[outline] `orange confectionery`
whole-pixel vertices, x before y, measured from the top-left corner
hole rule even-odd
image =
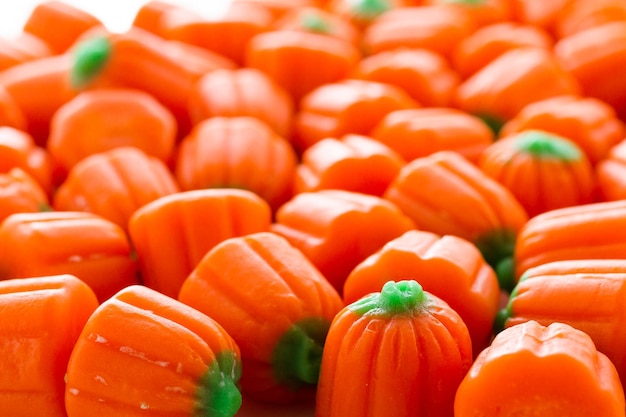
[[[179,145],[174,170],[175,177],[182,190],[189,190],[207,188],[241,188],[254,192],[264,199],[274,210],[291,197],[293,193],[293,179],[298,161],[295,153],[288,140],[274,132],[266,123],[254,117],[243,116],[239,117],[213,117],[197,124],[189,135],[182,139]]]
[[[477,26],[484,26],[502,22],[509,21],[513,18],[513,10],[511,6],[511,0],[425,0],[421,0],[421,4],[426,5],[445,5],[460,8],[463,12],[468,13],[475,22]]]
[[[22,278],[62,274],[69,274],[77,276],[91,287],[101,302],[125,286],[137,283],[137,265],[134,259],[128,239],[123,229],[102,217],[88,212],[57,212],[16,213],[9,216],[0,224],[0,279]]]
[[[11,214],[20,213],[44,211],[49,209],[49,200],[46,193],[35,179],[34,179],[26,172],[21,169],[16,167],[5,173],[0,172],[0,223]]]
[[[423,230],[442,235],[454,235],[465,239],[477,245],[485,259],[497,272],[501,288],[510,291],[514,284],[513,280],[510,276],[510,270],[518,233],[528,220],[528,216],[523,207],[508,189],[481,171],[478,167],[456,152],[450,151],[439,151],[428,156],[416,159],[406,164],[384,194],[384,198],[394,204],[413,221],[418,230]]]
[[[271,13],[273,20],[276,21],[280,19],[293,10],[308,7],[316,7],[323,6],[327,0],[231,0],[230,7],[249,6],[261,6]]]
[[[328,10],[320,7],[311,6],[305,7],[295,8],[285,13],[283,17],[279,19],[272,24],[272,29],[277,30],[287,30],[302,31],[322,34],[344,40],[357,46],[359,45],[360,37],[360,33],[357,27],[348,19],[342,16],[335,14]]]
[[[403,280],[398,282],[390,281],[384,284],[379,291],[372,293],[345,307],[337,314],[330,327],[323,354],[315,413],[315,417],[358,417],[367,415],[405,417],[448,417],[453,415],[455,392],[472,363],[472,350],[470,337],[467,328],[458,313],[440,298],[427,291],[415,280]]]
[[[521,109],[518,114],[503,125],[499,136],[507,136],[527,130],[541,130],[565,137],[576,143],[585,153],[590,162],[594,165],[606,157],[610,149],[626,137],[626,130],[623,122],[617,116],[614,108],[599,99],[589,97],[569,95],[563,95],[531,103]]]
[[[272,13],[260,5],[231,3],[225,12],[216,18],[211,18],[179,8],[166,11],[161,19],[161,34],[166,39],[180,41],[212,51],[228,58],[241,67],[244,63],[246,47],[250,40],[256,35],[270,30],[273,22]]]
[[[596,183],[594,169],[582,149],[569,139],[555,134],[539,130],[526,130],[500,138],[484,150],[478,163],[479,168],[486,174],[497,181],[511,191],[530,217],[550,210],[595,202]]]
[[[626,140],[622,140],[610,149],[608,155],[603,160],[599,161],[595,168],[597,181],[601,200],[608,201],[612,201],[626,199]]]
[[[495,135],[486,123],[478,117],[454,108],[442,107],[425,107],[423,108],[392,111],[383,118],[370,133],[371,137],[390,147],[401,155],[407,162],[436,152],[445,150],[457,152],[475,164],[484,150],[494,142]]]
[[[491,345],[480,353],[458,388],[454,403],[454,417],[473,417],[478,415],[486,417],[506,417],[540,415],[544,417],[586,417],[592,415],[611,417],[624,417],[625,413],[624,391],[615,368],[607,356],[598,350],[587,334],[567,324],[557,322],[545,327],[534,320],[509,328],[497,335]]]
[[[61,54],[66,52],[83,33],[95,27],[102,26],[102,22],[93,15],[78,7],[64,1],[51,0],[47,0],[37,4],[28,17],[23,27],[23,31],[38,37],[46,43],[55,54]]]
[[[505,21],[483,26],[459,42],[451,54],[452,67],[459,74],[462,79],[466,79],[477,72],[502,54],[515,48],[534,47],[541,48],[549,51],[554,46],[554,41],[550,33],[540,27],[513,21]]]
[[[168,1],[154,0],[147,0],[138,8],[133,18],[132,27],[136,27],[144,30],[164,38],[164,34],[162,30],[162,24],[164,16],[169,12],[179,10],[180,6],[174,3]]]
[[[460,84],[456,92],[455,101],[455,106],[465,111],[481,117],[492,126],[493,130],[497,133],[505,122],[513,118],[527,105],[536,101],[562,95],[578,95],[580,91],[580,86],[575,77],[563,67],[551,51],[535,47],[518,47],[510,50],[500,55]]]
[[[242,365],[241,390],[244,397],[267,403],[285,404],[312,400],[315,395],[324,343],[330,323],[343,305],[337,292],[303,254],[278,235],[267,231],[226,239],[208,252],[184,282],[178,298],[182,302],[215,319],[234,339],[241,351]]]
[[[77,163],[69,172],[67,177],[59,186],[54,194],[52,203],[54,210],[67,211],[83,211],[97,214],[127,230],[129,219],[137,209],[158,198],[178,192],[179,187],[173,175],[165,163],[159,159],[149,155],[137,147],[125,146],[99,152],[86,157]]]
[[[549,1],[539,0],[509,0],[512,11],[512,20],[525,24],[539,27],[551,33],[556,37],[556,22],[559,15],[569,4],[579,0],[553,0]]]
[[[0,82],[0,126],[7,126],[16,128],[24,131],[27,130],[27,123],[26,116],[16,100],[12,97],[7,88],[6,88]]]
[[[52,194],[53,181],[54,179],[55,164],[50,155],[45,148],[36,145],[31,135],[24,131],[8,126],[0,126],[0,172],[7,172],[13,168],[17,167],[22,169],[30,175],[48,195]]]
[[[228,117],[248,116],[255,117],[265,122],[278,134],[286,138],[291,136],[294,113],[294,104],[289,94],[264,73],[258,70],[250,68],[242,68],[238,69],[217,69],[208,73],[199,79],[192,90],[189,99],[189,113],[193,123],[196,124],[208,118],[221,116]]]
[[[626,21],[626,3],[621,0],[577,0],[575,1],[569,1],[565,7],[558,13],[555,24],[555,33],[558,38],[563,38],[588,29],[599,26],[603,24],[618,21]]]
[[[404,91],[413,99],[425,107],[450,106],[455,91],[460,82],[458,74],[450,66],[447,60],[438,53],[425,49],[400,47],[392,50],[384,51],[362,58],[357,65],[349,78],[359,79],[390,84],[400,88]]]
[[[164,50],[174,59],[184,61],[188,69],[192,69],[196,73],[202,75],[218,69],[234,69],[238,68],[236,63],[224,56],[201,47],[180,41],[170,40],[165,43]]]
[[[367,136],[348,134],[340,138],[326,138],[314,144],[303,153],[295,175],[294,191],[295,195],[302,192],[317,191],[323,189],[339,189],[373,195],[381,196],[405,163],[401,156],[387,146]]]
[[[421,106],[403,90],[390,84],[372,81],[352,79],[347,79],[338,82],[325,84],[313,90],[302,99],[299,109],[295,114],[294,127],[294,133],[292,140],[294,147],[300,153],[321,140],[330,137],[340,137],[347,134],[369,135],[372,130],[383,117],[392,111],[406,109],[417,108]]]
[[[177,121],[179,137],[188,132],[191,126],[187,108],[189,95],[196,81],[207,72],[220,67],[232,68],[232,62],[224,57],[219,58],[217,54],[206,53],[202,54],[192,45],[183,48],[179,41],[169,41],[138,27],[132,27],[123,33],[114,33],[104,30],[93,30],[80,39],[72,49],[71,60],[71,84],[75,90],[91,89],[101,87],[131,88],[140,90],[152,96],[171,111]]]
[[[246,52],[245,66],[257,69],[265,73],[290,94],[297,107],[302,98],[311,91],[326,84],[336,82],[347,78],[361,58],[361,53],[356,46],[344,40],[317,33],[298,31],[273,30],[255,36],[249,41]]]
[[[546,326],[555,322],[566,323],[584,332],[591,337],[598,350],[607,355],[616,368],[622,382],[626,382],[626,339],[621,331],[625,318],[622,307],[624,290],[626,292],[626,259],[599,259],[591,260],[581,259],[550,262],[526,270],[510,297],[507,306],[500,311],[496,331],[534,320]]]
[[[543,213],[530,219],[519,232],[514,255],[514,278],[516,283],[527,269],[547,263],[556,261],[586,259],[626,259],[626,237],[621,232],[626,225],[626,200],[599,202],[558,209]]]
[[[420,0],[328,0],[326,7],[330,12],[347,20],[353,24],[358,29],[362,32],[378,17],[386,12],[399,7],[415,6]]]
[[[364,31],[362,37],[362,45],[365,55],[369,55],[384,51],[402,47],[427,49],[449,58],[452,51],[460,41],[471,34],[476,28],[476,23],[467,11],[448,5],[421,5],[419,6],[394,8],[378,16]]]
[[[464,239],[450,235],[442,236],[426,231],[411,230],[385,244],[382,248],[359,264],[351,271],[343,286],[343,299],[345,304],[351,304],[370,293],[379,291],[388,280],[398,281],[409,279],[418,281],[424,290],[442,299],[459,314],[466,325],[472,340],[473,352],[477,353],[487,346],[492,336],[493,324],[499,307],[500,290],[497,278],[492,268],[488,265],[475,245]]]
[[[2,112],[2,125],[8,125],[28,132],[39,146],[45,146],[48,139],[51,119],[55,112],[62,106],[76,96],[77,91],[73,89],[69,80],[72,63],[70,55],[62,54],[30,60],[7,69],[0,72],[0,108]]]
[[[554,49],[554,54],[559,64],[575,78],[581,87],[581,93],[585,96],[600,99],[614,108],[617,114],[622,120],[626,120],[626,78],[621,75],[620,69],[626,67],[626,21],[609,22],[565,37],[556,42]]]
[[[130,218],[128,227],[130,239],[137,255],[143,284],[164,294],[176,298],[184,281],[208,251],[225,239],[269,230],[272,219],[271,210],[267,202],[253,192],[240,189],[226,188],[184,191],[160,198],[138,209]],[[198,227],[201,225],[210,225],[210,227]]]
[[[213,319],[172,298],[143,286],[135,285],[121,290],[98,307],[86,322],[71,354],[67,368],[65,399],[67,417],[97,417],[112,416],[139,417],[148,414],[164,416],[197,417],[234,417],[242,404],[241,393],[237,385],[242,371],[240,351],[232,337]]]
[[[305,192],[297,194],[277,211],[271,230],[284,237],[294,246],[304,253],[336,289],[341,293],[344,283],[352,269],[391,240],[414,228],[414,223],[392,203],[380,197],[361,193],[342,190],[321,190],[313,192]]]
[[[16,37],[11,39],[4,38],[0,40],[0,71],[4,70],[11,67],[28,61],[53,55],[53,53],[45,42],[36,36],[27,32],[23,32]]]
[[[47,149],[62,170],[68,171],[85,157],[101,152],[124,146],[133,146],[165,162],[169,162],[173,155],[176,141],[176,121],[171,112],[154,97],[144,91],[128,88],[102,88],[82,92],[58,109],[51,119],[50,134],[47,144]]]
[[[67,417],[65,410],[65,374],[70,355],[85,323],[98,306],[98,302],[93,292],[83,281],[72,275],[65,274],[34,278],[5,280],[0,282],[0,307],[3,319],[0,323],[2,342],[0,349],[0,365],[3,371],[0,377],[0,414],[15,417],[29,417],[40,414],[44,409],[46,417]]]

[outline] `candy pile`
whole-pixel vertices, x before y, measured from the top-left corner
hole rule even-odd
[[[324,417],[625,417],[626,357],[626,102],[626,0],[233,0],[223,17],[212,19],[172,3],[153,0],[140,7],[129,30],[114,33],[93,15],[60,1],[43,2],[32,11],[20,36],[0,45],[0,417],[261,417],[245,410],[247,404],[267,404],[274,416],[293,417],[288,407],[301,404],[307,416]]]

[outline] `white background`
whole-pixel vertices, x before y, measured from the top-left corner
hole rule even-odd
[[[148,0],[61,0],[66,3],[82,9],[95,16],[102,21],[109,30],[116,32],[122,32],[130,26],[137,11]],[[0,0],[0,38],[13,38],[20,33],[25,22],[35,6],[44,1],[40,0]],[[229,4],[229,0],[160,0],[162,1],[183,6],[207,16],[219,16]]]

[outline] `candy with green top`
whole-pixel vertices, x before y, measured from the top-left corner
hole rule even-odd
[[[316,417],[360,417],[366,415],[392,415],[396,417],[438,417],[451,416],[455,391],[472,363],[472,350],[470,337],[466,326],[457,313],[439,298],[423,290],[422,286],[415,280],[403,280],[398,282],[390,281],[384,284],[380,292],[372,293],[345,307],[335,318],[330,327],[324,348],[317,394]]]

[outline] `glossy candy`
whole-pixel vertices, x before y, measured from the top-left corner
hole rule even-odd
[[[439,298],[423,290],[419,283],[412,279],[398,282],[388,282],[377,292],[368,295],[342,309],[335,317],[331,325],[323,354],[315,417],[357,417],[365,415],[393,415],[399,417],[451,417],[456,389],[471,365],[472,359],[471,341],[465,325],[457,313]]]
[[[390,280],[399,281],[409,279],[417,280],[424,290],[444,300],[460,315],[467,327],[472,341],[473,351],[477,353],[487,346],[491,338],[493,323],[497,311],[500,290],[497,278],[492,268],[488,265],[475,245],[464,239],[449,235],[443,236],[424,231],[412,230],[388,242],[379,250],[357,265],[348,276],[343,286],[343,299],[346,304],[352,303],[372,292],[380,291],[384,284]]]
[[[74,275],[89,285],[101,303],[123,287],[138,283],[136,262],[132,256],[131,247],[124,230],[111,221],[90,213],[65,211],[59,212],[16,213],[9,216],[0,225],[0,279],[24,278],[50,275],[69,274]]]
[[[276,219],[270,230],[284,237],[294,246],[304,253],[340,293],[345,281],[350,272],[356,265],[375,252],[390,240],[415,227],[413,221],[393,203],[380,197],[349,191],[328,189],[319,191],[299,193],[279,208],[276,214]]]
[[[271,209],[266,201],[251,191],[229,188],[214,188],[193,190],[180,192],[159,198],[138,209],[129,220],[128,229],[130,238],[137,255],[143,284],[170,297],[177,297],[184,281],[208,251],[227,238],[261,232],[269,230],[272,219]]]
[[[546,326],[555,322],[566,323],[584,332],[590,336],[598,350],[606,355],[614,365],[622,381],[626,381],[626,339],[621,331],[622,323],[625,318],[620,307],[626,293],[626,259],[580,259],[548,262],[526,270],[511,295],[506,307],[501,310],[497,323],[498,331],[532,320],[536,321]]]
[[[394,204],[414,222],[417,229],[444,235],[448,234],[460,237],[476,244],[489,264],[496,269],[502,288],[510,290],[513,284],[508,274],[518,233],[528,220],[527,213],[511,192],[505,187],[485,174],[475,165],[454,151],[439,151],[428,156],[416,159],[406,164],[382,197]]]
[[[330,284],[298,249],[290,245],[286,239],[268,231],[224,240],[210,250],[184,282],[179,295],[179,300],[217,320],[233,338],[240,348],[244,372],[241,381],[242,392],[250,398],[271,403],[285,403],[310,399],[314,396],[319,372],[320,361],[329,324],[342,306],[340,297]]]
[[[590,337],[583,332],[563,323],[554,323],[546,327],[533,320],[523,324],[511,327],[497,335],[491,346],[481,352],[459,387],[455,398],[454,417],[473,417],[478,415],[486,417],[510,417],[524,415],[539,415],[547,417],[567,416],[576,417],[595,415],[623,417],[625,413],[623,389],[614,366],[604,354],[598,351]]]
[[[483,172],[509,189],[531,217],[550,210],[594,202],[596,181],[592,165],[581,148],[568,138],[538,130],[528,130],[502,137],[485,149],[481,155],[478,165]]]
[[[40,414],[43,409],[48,417],[66,417],[64,396],[65,392],[65,375],[68,361],[85,323],[98,306],[98,302],[94,293],[85,283],[73,275],[62,274],[23,279],[22,278],[0,281],[0,309],[3,319],[0,323],[0,365],[3,371],[0,377],[0,413],[7,416],[18,417],[28,417]]]
[[[238,347],[228,333],[217,322],[180,302],[143,286],[134,285],[121,290],[98,307],[85,324],[73,350],[67,368],[65,400],[68,417],[143,416],[149,413],[167,417],[233,417],[243,402],[237,385],[241,372],[241,359]]]

